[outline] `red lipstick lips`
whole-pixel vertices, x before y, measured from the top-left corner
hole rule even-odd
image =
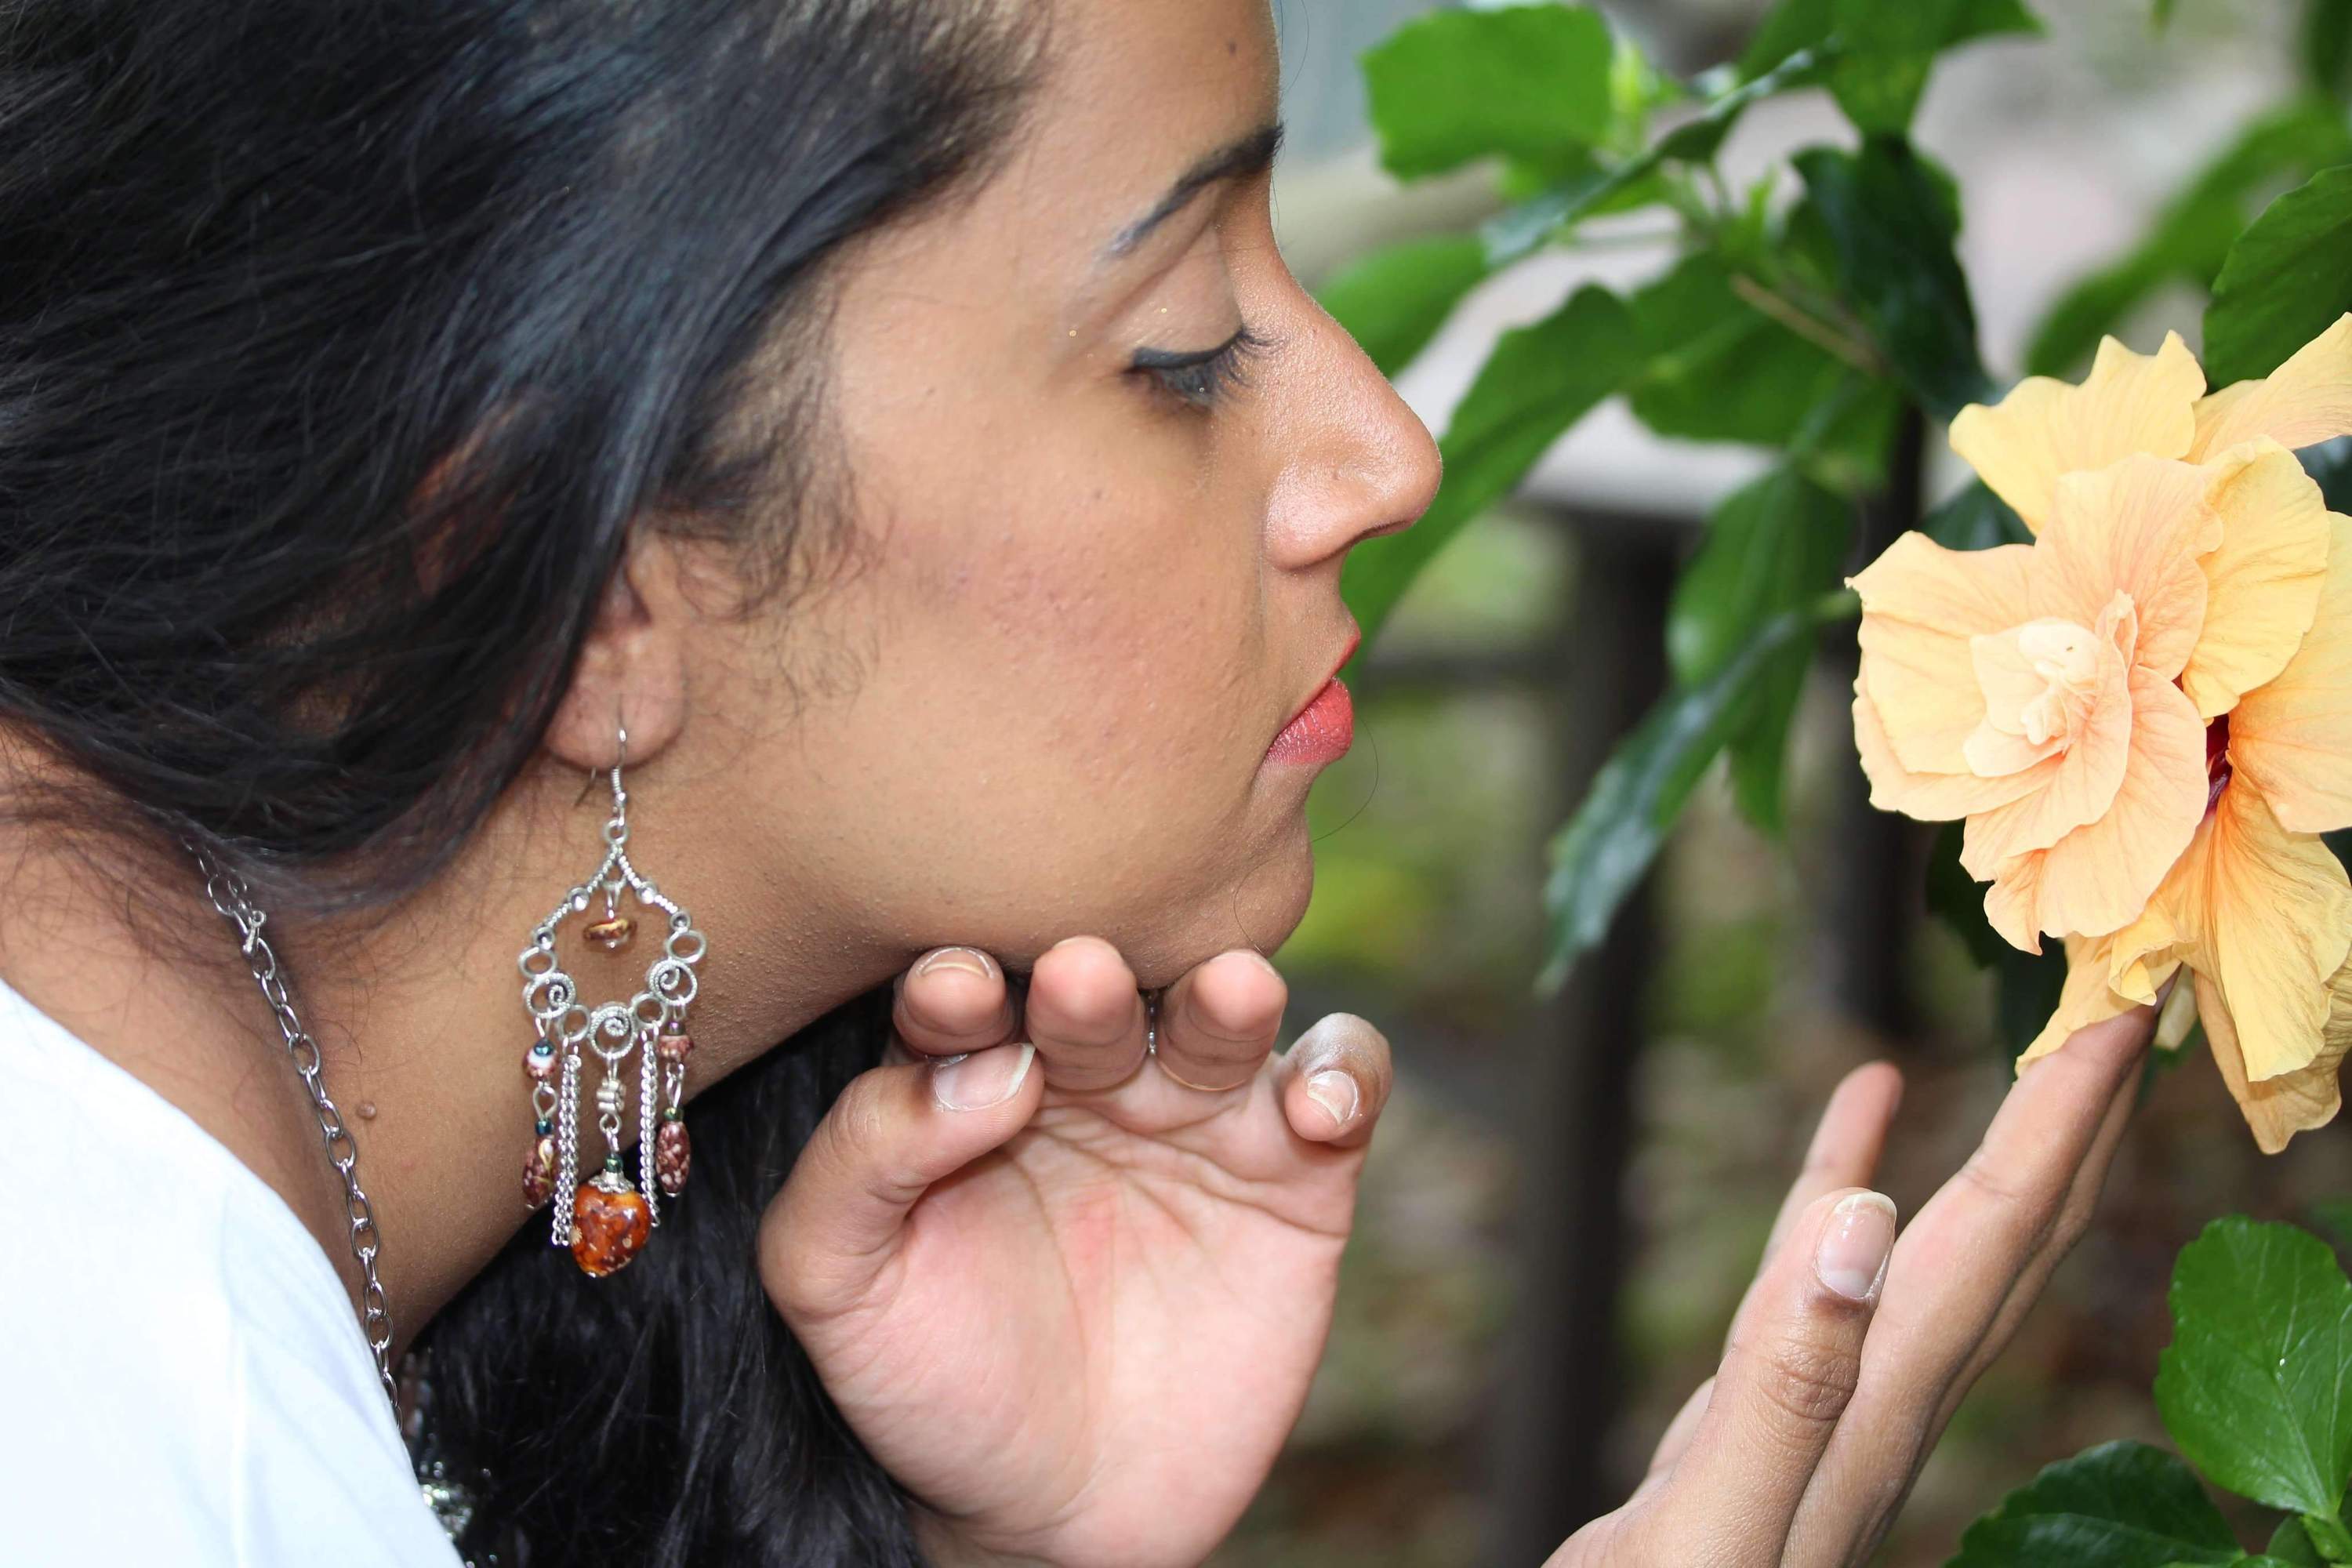
[[[1275,737],[1266,752],[1268,762],[1304,763],[1328,763],[1346,754],[1353,742],[1353,710],[1350,694],[1335,672],[1298,713],[1292,718]],[[1360,640],[1360,633],[1354,633],[1334,668],[1344,668]]]

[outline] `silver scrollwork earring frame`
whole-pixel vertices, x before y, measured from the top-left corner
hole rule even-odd
[[[613,806],[604,830],[606,851],[595,872],[572,889],[533,932],[519,957],[522,1000],[541,1035],[562,1055],[556,1108],[557,1167],[550,1240],[559,1247],[572,1245],[578,1179],[578,1096],[583,1047],[593,1049],[604,1063],[606,1085],[621,1082],[620,1066],[632,1048],[641,1050],[639,1184],[652,1223],[659,1224],[658,1185],[655,1166],[655,1037],[664,1026],[680,1026],[699,986],[695,969],[708,952],[708,941],[686,910],[635,868],[626,852],[630,831],[622,771],[626,759],[627,731],[619,729],[619,757],[610,770]],[[556,931],[571,915],[584,912],[601,889],[611,910],[625,889],[642,905],[663,911],[668,923],[661,954],[648,966],[643,989],[626,1003],[613,1001],[590,1008],[580,1002],[578,983],[561,966],[555,952]],[[617,1149],[618,1105],[609,1101],[599,1107],[608,1153]]]

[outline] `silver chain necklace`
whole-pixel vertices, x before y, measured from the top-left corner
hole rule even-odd
[[[357,1146],[322,1083],[320,1049],[296,1016],[275,952],[262,932],[267,915],[253,905],[245,881],[194,842],[183,839],[205,873],[206,895],[216,909],[233,923],[253,974],[284,1036],[286,1047],[313,1102],[328,1158],[344,1183],[351,1246],[364,1281],[361,1298],[364,1333],[387,1397],[398,1405],[398,1391],[388,1356],[394,1334],[385,1297],[375,1268],[380,1242],[369,1199],[355,1178]]]

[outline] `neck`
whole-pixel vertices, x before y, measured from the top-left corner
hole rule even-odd
[[[514,792],[445,875],[386,916],[303,924],[273,915],[266,929],[289,979],[292,1006],[320,1048],[322,1080],[357,1145],[356,1176],[371,1200],[382,1242],[377,1266],[394,1323],[394,1355],[524,1224],[547,1225],[520,1195],[533,1120],[522,1057],[534,1037],[516,961],[536,925],[602,857],[602,814],[572,809],[579,774]],[[351,1248],[342,1182],[323,1153],[318,1118],[227,921],[204,897],[194,860],[148,868],[133,920],[118,875],[29,828],[0,836],[12,869],[9,896],[0,902],[0,979],[191,1117],[283,1197],[344,1279],[356,1304],[362,1279]],[[665,857],[665,838],[632,837],[632,859],[688,910],[712,944],[688,1020],[696,1043],[686,1077],[688,1099],[846,1000],[886,981],[909,956],[828,919],[811,900],[788,920],[771,900]],[[577,915],[559,931],[559,951],[589,1005],[634,995],[664,934],[658,914],[624,896],[623,911],[639,915],[638,934],[617,954],[586,949]],[[590,1104],[583,1120],[582,1173],[592,1173],[602,1147]],[[634,1145],[634,1113],[621,1144]]]

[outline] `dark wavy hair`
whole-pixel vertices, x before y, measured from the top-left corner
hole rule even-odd
[[[853,552],[847,476],[824,461],[828,263],[884,223],[973,187],[1008,148],[1045,56],[1040,0],[0,0],[0,721],[45,763],[14,781],[7,811],[150,864],[192,839],[246,874],[264,908],[324,913],[386,910],[442,870],[537,751],[632,528],[660,527],[740,543],[749,604],[789,599]],[[430,1326],[432,1442],[458,1467],[487,1466],[467,1545],[514,1564],[899,1564],[916,1561],[898,1493],[846,1434],[755,1280],[751,1239],[760,1212],[841,1084],[874,1059],[887,1011],[882,992],[844,1006],[697,1102],[697,1184],[663,1247],[593,1292],[530,1230]]]

